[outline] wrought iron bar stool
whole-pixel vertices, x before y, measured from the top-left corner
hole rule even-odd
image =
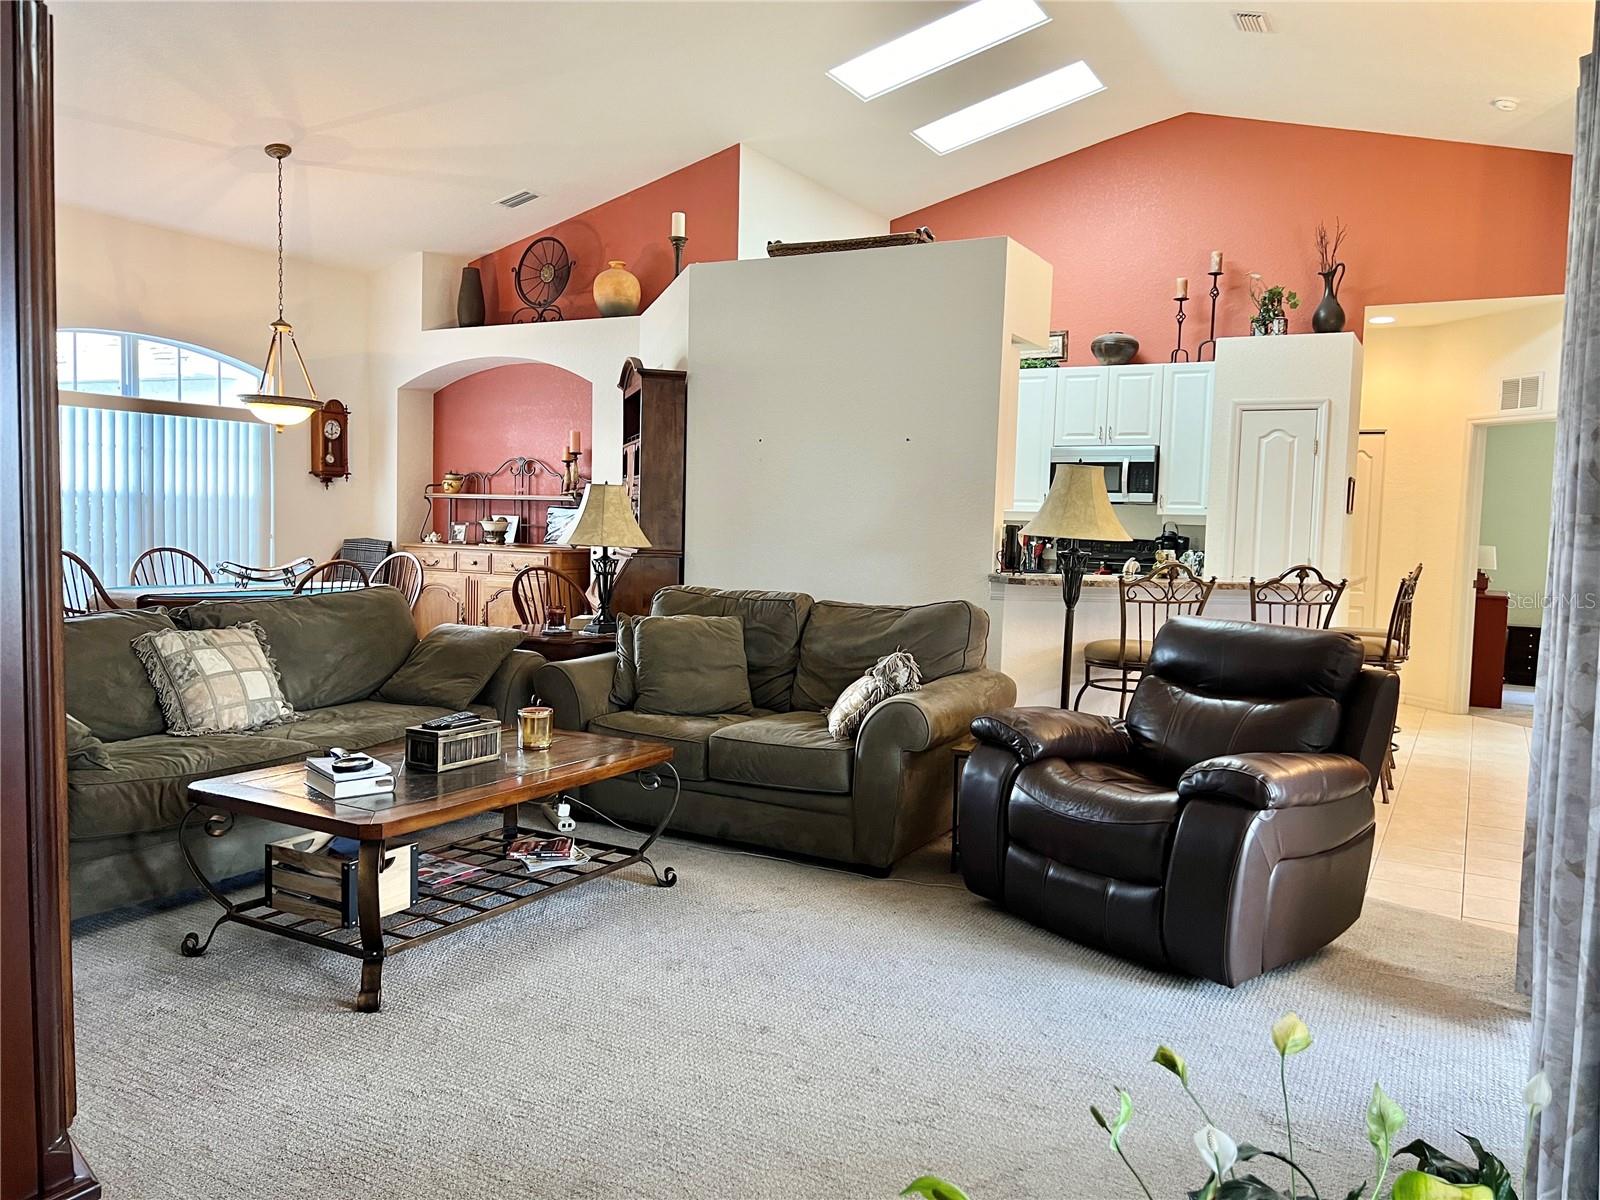
[[[1397,674],[1410,655],[1413,603],[1423,566],[1420,562],[1400,583],[1387,627],[1337,627],[1336,631],[1355,635],[1363,642],[1366,662]],[[1392,740],[1380,776],[1380,789],[1383,804],[1390,803],[1390,794],[1393,789],[1393,773],[1396,744]],[[1400,728],[1397,722],[1395,732]]]
[[[1127,701],[1142,677],[1157,629],[1172,616],[1201,615],[1216,585],[1216,577],[1204,581],[1182,563],[1168,562],[1157,566],[1146,575],[1118,579],[1121,629],[1119,638],[1090,640],[1084,647],[1084,682],[1073,699],[1072,709],[1078,709],[1085,691],[1092,689],[1119,693],[1119,717],[1125,716]]]
[[[1252,622],[1295,626],[1313,629],[1329,629],[1337,605],[1348,583],[1345,578],[1333,583],[1311,564],[1301,564],[1289,568],[1276,577],[1262,581],[1249,580]]]

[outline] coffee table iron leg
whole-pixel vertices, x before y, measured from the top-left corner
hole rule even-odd
[[[199,811],[199,806],[192,804],[181,820],[177,835],[180,850],[190,870],[202,888],[225,911],[216,920],[203,941],[192,931],[186,934],[180,944],[180,953],[185,957],[198,957],[204,954],[220,926],[234,917],[237,910],[235,905],[222,893],[202,871],[192,853],[185,837],[189,824]]]
[[[379,875],[384,857],[385,843],[381,841],[363,841],[360,845],[357,869],[357,904],[363,954],[360,985],[355,1007],[358,1012],[378,1012],[381,1007],[381,978],[385,954],[379,906]]]

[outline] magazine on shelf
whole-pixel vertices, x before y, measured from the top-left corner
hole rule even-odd
[[[482,868],[467,862],[424,851],[417,858],[417,882],[419,887],[440,887],[453,883],[460,883],[482,874]]]
[[[580,865],[589,861],[589,854],[569,836],[546,837],[524,836],[512,841],[507,850],[508,856],[521,862],[532,872]]]

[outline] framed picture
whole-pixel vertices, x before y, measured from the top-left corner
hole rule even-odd
[[[546,509],[545,544],[556,545],[565,545],[579,510],[575,507],[562,507],[552,506]]]
[[[1058,362],[1064,362],[1068,356],[1068,331],[1064,330],[1050,331],[1049,335],[1047,352],[1041,356]]]
[[[520,516],[512,514],[491,514],[491,519],[504,519],[507,523],[504,538],[504,544],[509,545],[517,544],[520,525]]]
[[[450,527],[450,542],[457,544],[466,544],[468,540],[467,534],[468,526],[466,522],[451,522]]]

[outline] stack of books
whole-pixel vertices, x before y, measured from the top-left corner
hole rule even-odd
[[[306,784],[318,794],[329,799],[343,799],[391,792],[395,789],[393,769],[381,761],[373,760],[370,766],[360,770],[335,772],[332,768],[336,760],[330,756],[311,756],[306,759]]]

